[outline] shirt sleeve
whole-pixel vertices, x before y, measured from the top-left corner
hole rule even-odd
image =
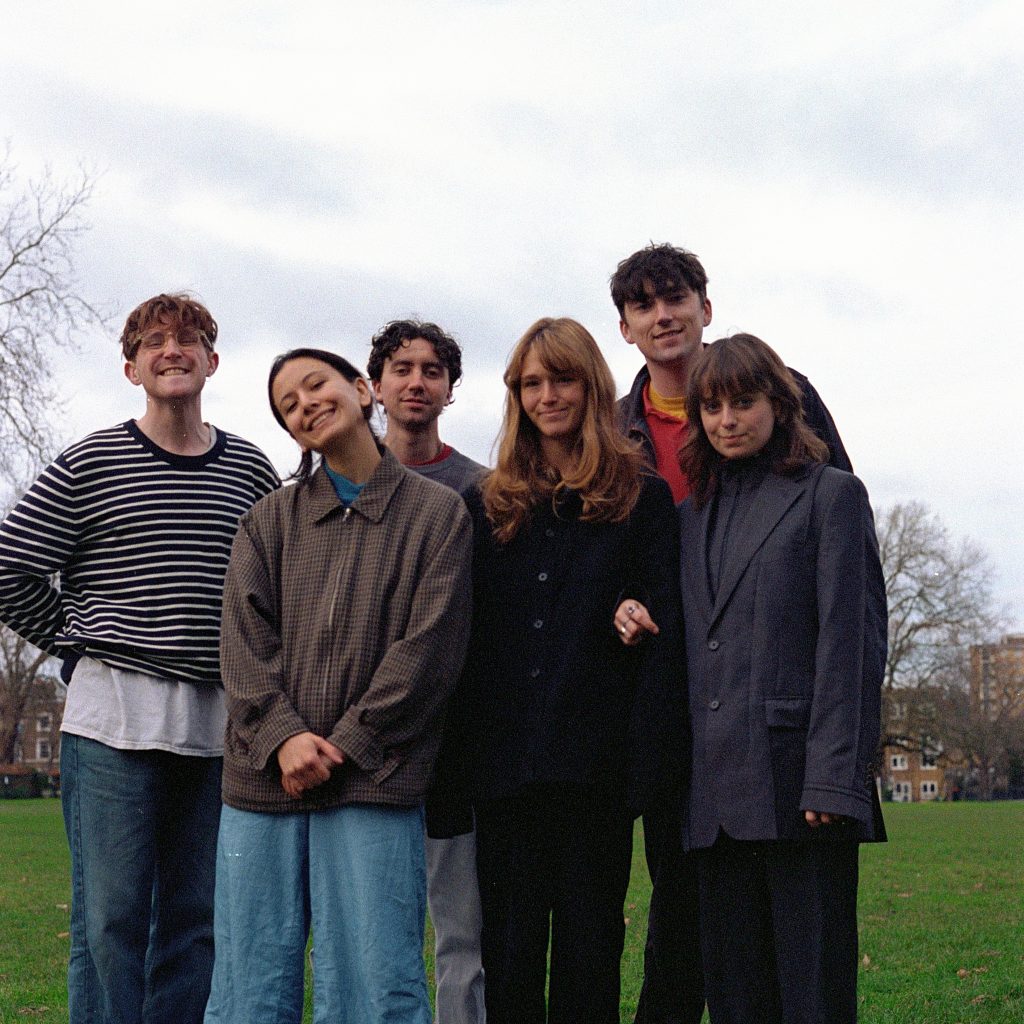
[[[49,654],[58,656],[62,653],[55,643],[55,637],[63,630],[64,618],[60,592],[53,579],[68,565],[80,540],[76,514],[76,497],[73,474],[61,456],[45,470],[0,525],[0,621],[23,638]]]

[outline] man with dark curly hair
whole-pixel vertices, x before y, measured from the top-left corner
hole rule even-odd
[[[386,418],[385,446],[407,467],[463,494],[486,469],[440,440],[438,421],[462,375],[461,350],[454,338],[435,324],[416,320],[399,320],[388,323],[373,338],[367,373]],[[437,1024],[483,1024],[485,1015],[480,945],[481,914],[477,879],[475,835],[471,816],[469,820],[430,822],[430,831],[444,838],[426,838],[428,904],[436,938],[435,963]]]

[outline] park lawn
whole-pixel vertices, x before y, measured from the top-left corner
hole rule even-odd
[[[861,1021],[867,1024],[1017,1024],[1024,1019],[1024,802],[987,804],[885,805],[891,843],[864,847],[861,858]],[[58,800],[0,800],[0,1024],[37,1020],[45,1022],[67,1022],[64,978],[68,941],[68,860]],[[622,1022],[631,1021],[641,982],[649,887],[638,826],[634,855],[634,870],[625,909],[626,943],[622,968]],[[428,926],[428,968],[432,974],[431,937]]]
[[[963,1024],[976,1021],[1003,1024],[1024,1021],[1024,802],[885,805],[890,843],[861,849],[860,917],[862,962],[859,989],[863,1020],[876,1024]]]

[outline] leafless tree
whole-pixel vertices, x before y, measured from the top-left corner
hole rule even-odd
[[[1007,785],[1014,762],[1024,757],[1024,669],[1020,660],[999,659],[991,663],[986,671],[985,693],[981,692],[979,673],[964,659],[959,673],[948,678],[936,703],[938,721],[936,728],[940,730],[953,758],[956,773],[982,799],[991,799],[995,785]]]
[[[941,520],[919,501],[894,505],[875,514],[889,609],[888,652],[883,689],[883,745],[919,749],[923,737],[934,735],[947,682],[956,675],[966,648],[993,634],[998,627],[991,596],[992,570],[985,551],[968,539],[953,541]]]
[[[41,679],[47,675],[46,666],[49,656],[4,627],[0,627],[0,763],[9,764],[15,760],[19,724],[24,717],[34,690]]]
[[[0,475],[9,483],[24,483],[33,467],[53,456],[54,434],[52,427],[55,397],[51,383],[51,360],[56,350],[73,348],[79,333],[90,326],[105,326],[106,318],[98,308],[81,296],[75,268],[76,244],[87,226],[82,217],[93,190],[94,176],[82,167],[74,181],[61,181],[47,168],[37,179],[23,182],[17,173],[8,145],[0,154]]]

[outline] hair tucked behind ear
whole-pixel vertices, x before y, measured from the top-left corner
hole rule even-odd
[[[617,424],[614,379],[592,336],[578,322],[567,318],[544,318],[534,323],[517,343],[510,356],[504,379],[507,388],[496,466],[481,486],[485,508],[497,539],[504,544],[513,539],[539,503],[547,501],[557,505],[559,497],[570,489],[582,500],[581,520],[596,522],[620,522],[627,518],[639,497],[642,460],[638,447],[623,436]],[[520,391],[523,363],[532,350],[549,372],[574,376],[584,384],[585,412],[576,443],[572,468],[562,477],[544,461],[538,431],[522,409]]]

